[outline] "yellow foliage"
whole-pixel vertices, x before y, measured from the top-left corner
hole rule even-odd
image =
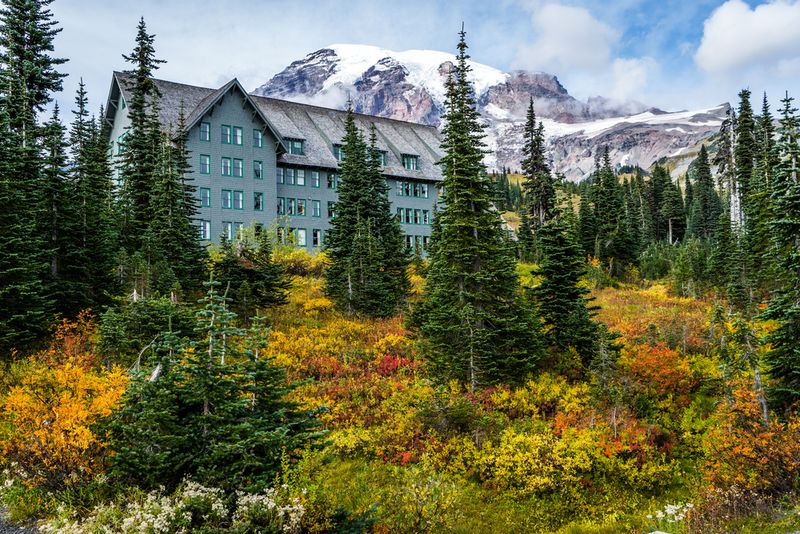
[[[0,449],[5,457],[15,462],[26,484],[55,488],[90,479],[103,470],[104,441],[91,428],[99,419],[112,413],[118,404],[128,381],[128,375],[123,369],[116,367],[106,370],[100,367],[91,342],[96,327],[89,315],[82,315],[76,323],[64,322],[58,329],[51,347],[24,362],[25,371],[18,383],[12,385],[0,402],[0,418],[8,433],[0,434]]]

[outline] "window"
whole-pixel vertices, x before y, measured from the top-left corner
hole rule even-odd
[[[255,160],[253,163],[253,174],[255,179],[263,179],[263,162],[261,161]]]
[[[422,224],[426,225],[430,224],[429,210],[422,210]]]
[[[427,251],[429,246],[430,238],[429,236],[423,236],[423,249]]]
[[[227,125],[221,125],[221,140],[222,144],[232,144],[232,131],[231,126]]]
[[[327,185],[328,189],[332,189],[335,190],[338,188],[339,176],[331,173],[332,174],[328,174],[327,181]]]
[[[278,197],[277,202],[277,211],[278,215],[284,215],[285,213],[285,199],[281,197]]]
[[[239,210],[244,209],[243,200],[243,191],[233,191],[233,208]]]
[[[295,229],[295,235],[296,245],[300,247],[307,247],[306,229]]]
[[[201,122],[199,130],[200,141],[205,141],[207,142],[211,140],[211,124],[207,122]]]
[[[200,154],[200,168],[199,170],[200,174],[210,174],[211,170],[211,155],[206,155]]]
[[[413,186],[413,196],[415,197],[419,197],[420,195],[420,184],[418,183],[414,183]]]
[[[344,151],[342,145],[336,144],[334,144],[332,148],[333,150],[333,154],[337,161],[342,161],[344,158]]]
[[[243,177],[243,160],[241,159],[233,159],[233,176],[238,177]]]
[[[405,235],[406,248],[408,251],[413,250],[413,237],[409,235]]]
[[[200,191],[200,207],[211,207],[211,190],[208,188],[200,188],[199,193]]]
[[[402,181],[397,181],[397,196],[403,196],[404,184]]]
[[[301,186],[305,186],[305,170],[303,169],[296,169],[296,185]]]
[[[405,208],[405,219],[407,224],[412,224],[413,218],[413,209],[409,208]]]
[[[126,132],[119,136],[118,135],[117,142],[117,155],[123,155],[125,152],[125,142]]]
[[[254,192],[254,208],[252,208],[256,211],[263,211],[263,193],[261,192]]]
[[[386,151],[378,151],[378,155],[380,163],[381,166],[384,167],[388,166],[388,152]]]
[[[304,199],[297,199],[296,203],[297,215],[300,216],[305,216],[306,214],[306,200]]]
[[[295,155],[305,155],[304,146],[304,140],[298,139],[292,139],[286,138],[285,141],[290,154]]]
[[[322,231],[319,229],[312,229],[312,246],[315,247],[319,247],[321,246],[322,236]]]
[[[203,240],[211,240],[211,225],[210,221],[205,220],[201,220],[199,225],[200,239]]]
[[[321,202],[318,200],[313,200],[312,203],[312,216],[315,217],[320,217],[321,215]]]
[[[232,176],[232,167],[231,158],[227,158],[223,157],[221,160],[222,165],[221,166],[221,174],[224,176]]]
[[[295,199],[291,198],[287,199],[286,198],[287,209],[286,211],[287,215],[295,215],[296,211],[295,205],[296,207]]]
[[[233,127],[233,144],[238,145],[242,145],[243,143],[243,131],[242,127]]]
[[[414,155],[404,154],[403,153],[402,158],[403,168],[410,170],[418,170],[418,156]]]
[[[411,183],[409,182],[404,182],[403,185],[403,196],[411,197],[413,193],[413,188]]]
[[[421,210],[417,209],[415,209],[414,212],[414,224],[418,224],[417,225],[421,224]]]
[[[223,221],[222,226],[223,230],[221,235],[228,239],[229,241],[233,241],[233,223],[229,221]]]
[[[317,188],[321,187],[320,186],[320,173],[317,171],[311,171],[311,186]]]
[[[329,201],[327,205],[328,218],[331,219],[335,218],[335,202]]]
[[[295,185],[295,178],[296,172],[295,174],[296,169],[289,168],[285,168],[284,171],[285,179],[285,183],[289,185]]]
[[[403,208],[397,208],[397,213],[398,221],[401,223],[405,223],[405,215],[404,217],[405,212]]]
[[[283,184],[285,183],[284,170],[283,168],[279,167],[278,166],[276,170],[277,182],[279,184]]]
[[[241,222],[234,222],[233,225],[233,235],[238,239],[242,231],[243,227],[243,223]]]
[[[428,188],[428,184],[423,183],[423,184],[420,185],[421,191],[421,195],[423,198],[427,198],[429,197]]]
[[[231,209],[233,204],[232,197],[232,190],[222,190],[221,194],[222,202],[222,209]]]
[[[262,131],[258,129],[254,129],[253,132],[253,147],[258,148],[264,147],[263,146],[263,133]]]

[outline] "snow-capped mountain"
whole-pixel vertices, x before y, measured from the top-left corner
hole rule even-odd
[[[596,154],[608,145],[613,163],[648,167],[661,158],[678,156],[701,141],[717,132],[728,108],[727,104],[705,110],[669,113],[634,102],[616,102],[598,96],[583,102],[571,96],[554,75],[541,72],[514,71],[507,73],[486,65],[470,61],[472,79],[480,111],[487,124],[488,143],[493,153],[486,158],[490,168],[506,167],[518,170],[521,158],[522,134],[529,98],[533,95],[537,116],[544,122],[554,168],[572,179],[579,179],[593,171]],[[454,54],[428,50],[413,50],[398,52],[367,45],[337,44],[316,51],[293,63],[255,90],[254,94],[344,109],[349,98],[357,112],[440,126],[445,92],[444,84],[455,60]]]

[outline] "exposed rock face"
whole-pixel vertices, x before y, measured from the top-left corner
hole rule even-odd
[[[670,113],[635,102],[617,102],[598,96],[583,102],[571,96],[554,75],[538,72],[514,71],[507,73],[476,63],[471,63],[478,108],[487,125],[487,142],[493,153],[486,157],[489,167],[519,169],[522,156],[522,131],[530,97],[534,97],[537,116],[544,122],[554,169],[572,179],[581,179],[593,171],[597,155],[608,145],[612,162],[619,165],[639,165],[646,168],[662,158],[678,156],[717,131],[725,115],[727,104],[709,110]],[[312,53],[302,60],[296,61],[256,90],[255,94],[341,108],[345,108],[348,98],[357,112],[440,126],[444,109],[444,85],[453,67],[453,55],[434,51],[417,51],[395,52],[370,46],[350,45],[333,45]]]

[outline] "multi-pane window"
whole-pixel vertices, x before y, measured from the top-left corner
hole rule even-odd
[[[200,137],[200,141],[211,141],[211,124],[207,122],[201,122],[200,124],[199,133]]]
[[[413,250],[413,237],[409,235],[406,235],[405,238],[406,249],[409,250]]]
[[[243,160],[241,159],[233,159],[233,176],[238,177],[243,177]]]
[[[263,162],[261,161],[255,160],[253,163],[253,170],[254,178],[257,179],[262,179],[263,177]]]
[[[296,245],[302,247],[307,247],[307,238],[305,229],[294,229]]]
[[[199,225],[200,239],[203,240],[211,240],[211,222],[207,220],[201,220]]]
[[[232,130],[231,126],[227,125],[221,125],[221,140],[222,144],[232,144]]]
[[[402,208],[397,207],[397,217],[399,222],[402,223],[406,223],[405,216],[405,210]]]
[[[223,157],[221,160],[221,174],[224,176],[232,176],[232,162],[231,158]]]
[[[281,167],[277,167],[276,171],[277,181],[278,184],[284,184],[285,182],[284,169]]]
[[[234,222],[233,225],[233,235],[237,238],[239,237],[242,231],[243,227],[243,223],[241,222]]]
[[[421,210],[417,209],[415,209],[414,212],[414,224],[421,224]]]
[[[128,131],[117,137],[117,155],[123,155],[125,152],[126,146],[125,139],[127,136]]]
[[[413,220],[413,209],[411,208],[406,208],[405,211],[405,219],[407,224],[412,224]]]
[[[424,225],[430,224],[430,221],[429,210],[422,210],[422,224],[426,224]]]
[[[285,201],[285,199],[281,197],[278,197],[277,202],[277,211],[278,215],[284,215],[285,213],[286,206]]]
[[[411,182],[397,181],[397,196],[428,198],[429,196],[429,185],[425,183]]]
[[[202,154],[200,156],[200,166],[199,170],[200,174],[210,174],[211,170],[211,156]]]
[[[305,155],[304,146],[304,140],[298,139],[294,139],[286,138],[285,140],[289,153],[293,155]]]
[[[199,188],[200,198],[200,207],[211,207],[211,190],[208,188]]]
[[[429,194],[428,189],[428,184],[424,183],[420,184],[421,188],[421,197],[424,198],[428,198]]]
[[[405,182],[403,191],[404,195],[405,196],[409,197],[413,195],[413,187],[411,183],[409,182]]]
[[[243,191],[233,191],[233,208],[239,210],[244,209],[244,204],[243,200],[244,196]]]
[[[423,236],[423,249],[427,251],[429,245],[430,237],[428,236]]]
[[[254,192],[254,208],[252,208],[256,211],[263,211],[263,192]]]
[[[335,202],[331,201],[330,200],[327,204],[327,208],[328,218],[331,219],[335,218]]]
[[[222,221],[222,235],[232,242],[234,236],[233,231],[233,223],[229,221]]]
[[[312,246],[315,247],[319,247],[321,246],[322,238],[322,230],[318,229],[312,229]]]
[[[384,167],[388,166],[388,152],[386,151],[378,151],[378,154],[381,166]]]
[[[313,200],[312,203],[312,216],[315,217],[321,217],[321,202],[318,200]]]
[[[420,184],[415,182],[414,184],[413,182],[413,193],[412,193],[414,197],[419,197],[420,195]]]
[[[327,175],[327,188],[330,189],[336,190],[338,187],[339,180],[339,176],[335,174],[331,173]]]
[[[233,132],[233,144],[238,145],[242,145],[243,143],[243,131],[242,127],[234,127],[232,128]]]
[[[306,200],[304,199],[297,199],[297,215],[301,216],[305,216],[306,214]]]
[[[402,158],[403,167],[409,170],[418,170],[419,167],[418,162],[418,156],[414,155],[404,154],[403,153]]]
[[[296,203],[295,199],[291,198],[287,198],[289,199],[286,199],[286,214],[289,215],[295,215],[296,213]]]
[[[263,146],[263,133],[262,131],[258,129],[254,129],[253,132],[253,147],[258,148],[264,147]]]
[[[342,145],[336,144],[334,144],[332,148],[334,157],[335,157],[337,161],[342,161],[344,158],[344,151]]]
[[[223,209],[231,209],[233,204],[232,195],[232,191],[223,189],[221,193],[221,204]]]
[[[320,173],[317,171],[311,171],[311,186],[317,188],[321,187],[320,186]]]
[[[303,169],[295,169],[296,173],[296,185],[301,186],[305,186],[305,170]]]

